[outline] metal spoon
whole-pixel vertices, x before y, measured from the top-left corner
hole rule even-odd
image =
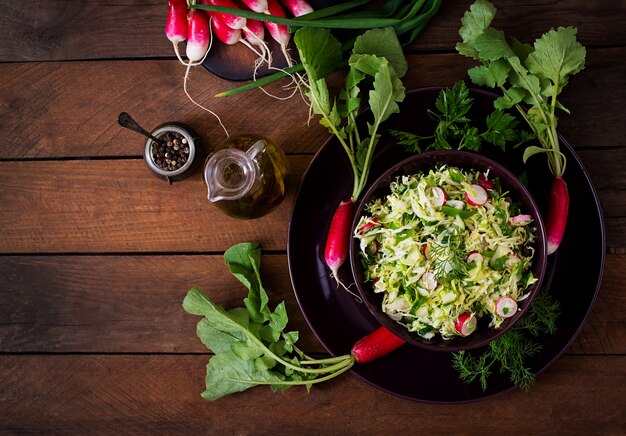
[[[164,145],[163,142],[144,129],[126,112],[119,113],[118,122],[122,127],[127,128],[143,135],[149,138],[156,143],[160,145]]]

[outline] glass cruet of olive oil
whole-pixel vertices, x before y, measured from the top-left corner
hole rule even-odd
[[[229,216],[242,219],[250,219],[260,217],[270,212],[280,204],[286,193],[289,169],[288,162],[284,153],[280,147],[267,138],[254,134],[246,134],[231,137],[209,155],[205,163],[204,176],[208,191],[208,199]]]

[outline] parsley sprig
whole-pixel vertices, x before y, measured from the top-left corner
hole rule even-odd
[[[499,367],[500,373],[509,373],[512,382],[524,391],[528,391],[535,380],[535,375],[528,366],[527,359],[539,353],[542,348],[541,344],[533,339],[545,334],[554,334],[556,330],[556,321],[560,312],[559,303],[548,294],[542,291],[534,300],[528,312],[506,333],[490,343],[485,351],[479,354],[464,351],[453,353],[452,365],[459,375],[460,379],[466,383],[479,381],[483,390],[487,390],[488,380],[495,368]]]
[[[458,81],[452,88],[444,89],[439,93],[435,103],[436,110],[428,110],[428,114],[437,121],[437,125],[432,135],[422,136],[410,132],[391,130],[389,131],[407,151],[417,153],[430,150],[437,150],[464,149],[474,151],[480,151],[484,142],[497,146],[504,152],[506,146],[512,143],[514,147],[526,142],[534,137],[532,133],[518,128],[520,122],[516,117],[500,109],[496,109],[485,118],[485,126],[481,131],[468,115],[474,102],[464,81]]]

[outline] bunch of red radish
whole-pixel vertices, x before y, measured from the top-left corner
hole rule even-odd
[[[231,45],[242,43],[256,54],[264,61],[271,64],[271,57],[268,48],[264,41],[266,28],[273,39],[278,42],[286,59],[288,64],[292,64],[287,52],[287,46],[291,37],[287,26],[269,22],[262,23],[258,20],[248,19],[231,14],[190,9],[187,0],[168,0],[168,13],[165,32],[167,37],[173,44],[178,58],[186,65],[197,65],[203,61],[211,46],[211,33],[224,44]],[[240,0],[250,11],[281,17],[286,17],[286,13],[277,0]],[[301,16],[313,12],[312,7],[304,0],[280,0],[285,8],[295,17]],[[227,7],[237,9],[242,9],[231,0],[198,0],[199,4]],[[178,44],[187,40],[186,53],[189,63],[185,63],[180,56],[178,49]]]

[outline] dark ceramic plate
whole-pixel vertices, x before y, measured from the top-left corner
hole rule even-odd
[[[303,313],[314,333],[330,354],[339,355],[348,353],[355,342],[380,326],[364,304],[357,303],[352,296],[337,287],[323,263],[324,240],[336,205],[351,194],[351,170],[343,149],[331,138],[318,152],[304,176],[295,200],[289,230],[288,250],[289,268],[294,292]],[[542,351],[527,362],[535,373],[540,373],[564,352],[580,331],[596,298],[604,266],[605,244],[604,226],[598,197],[587,172],[569,144],[561,137],[562,149],[568,160],[566,175],[570,196],[570,210],[566,233],[558,252],[549,257],[543,288],[561,303],[557,334],[541,337]],[[371,363],[354,366],[354,374],[376,387],[403,398],[432,403],[462,403],[488,398],[515,388],[508,377],[495,371],[489,380],[488,388],[484,393],[478,383],[466,384],[460,381],[451,364],[451,353],[425,350],[409,345],[405,345],[392,353]],[[552,178],[544,158],[537,156],[530,159],[528,165],[522,165],[521,150],[504,153],[485,145],[485,154],[519,175],[525,172],[529,181],[529,189],[545,218],[549,188]],[[406,130],[425,135],[432,132],[435,124],[425,112],[433,107],[440,88],[426,88],[410,92],[401,106],[400,114],[392,116],[386,125],[386,129]],[[370,180],[376,180],[384,171],[408,156],[384,134],[379,144],[370,175]],[[475,101],[470,117],[482,121],[492,110],[493,95],[482,91],[471,91]],[[351,273],[346,263],[340,272],[341,279],[351,283]]]

